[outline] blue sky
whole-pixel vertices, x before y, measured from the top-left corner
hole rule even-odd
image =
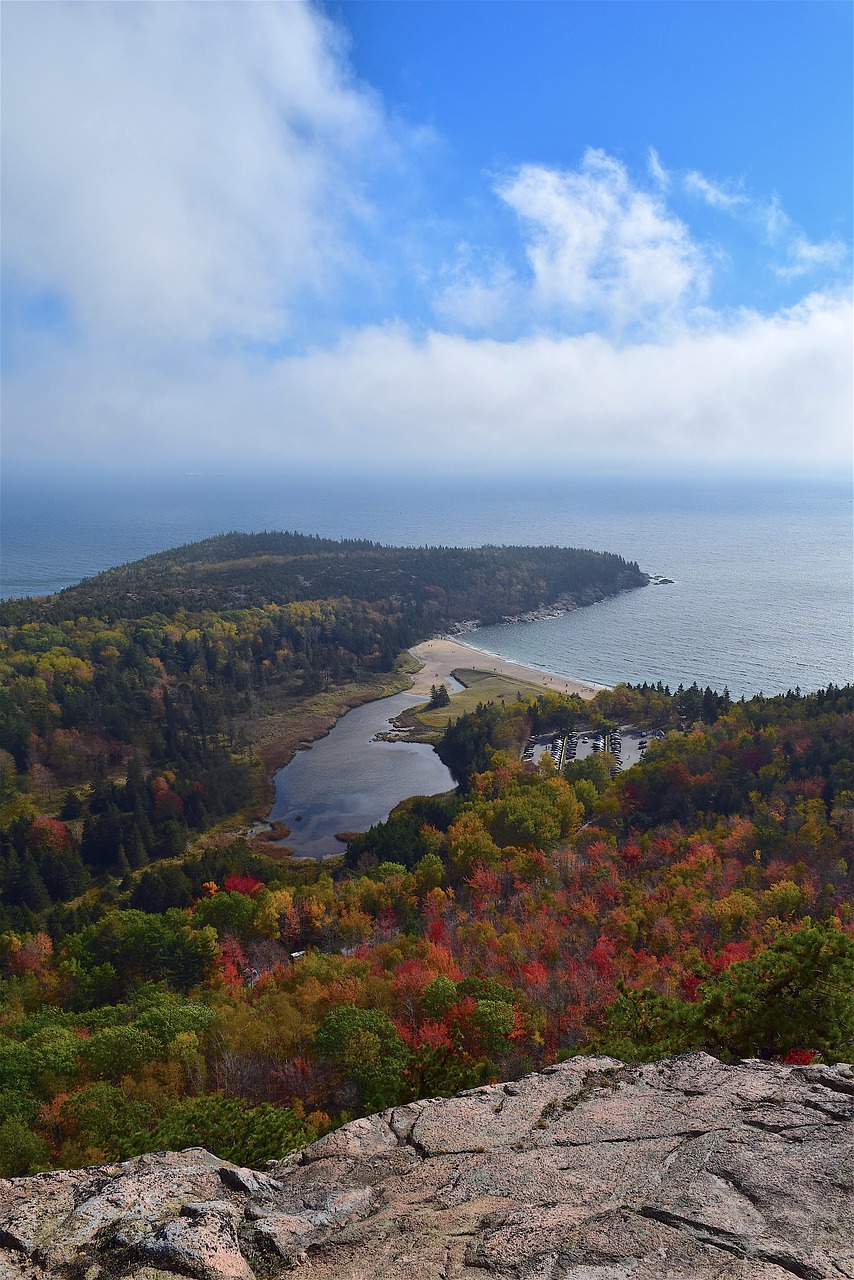
[[[387,108],[415,126],[428,125],[443,140],[457,192],[475,191],[483,172],[529,162],[570,168],[587,147],[600,147],[632,166],[644,167],[651,146],[676,170],[700,169],[725,179],[742,179],[760,194],[777,190],[792,216],[824,236],[851,232],[851,76],[852,6],[817,2],[647,3],[642,0],[582,3],[523,2],[351,0],[326,9],[345,26],[351,37],[350,60],[356,74],[382,94]]]
[[[491,199],[489,177],[527,163],[572,170],[588,147],[603,149],[641,178],[654,148],[663,166],[682,176],[694,170],[760,204],[777,198],[789,217],[816,239],[850,242],[852,213],[852,8],[848,4],[741,2],[646,3],[642,0],[582,3],[407,0],[350,0],[326,8],[351,34],[350,62],[358,75],[382,94],[387,110],[412,125],[434,129],[437,143],[431,174],[431,212],[454,226],[472,217],[512,254],[517,236],[513,218],[501,218]],[[770,272],[757,251],[750,211],[718,209],[673,185],[670,202],[702,238],[720,242],[733,259],[716,283],[720,296],[735,305],[754,300],[768,306],[798,300],[799,286]]]
[[[215,4],[21,4],[4,8],[3,87],[4,455],[9,466],[39,463],[190,466],[206,459],[310,469],[440,469],[451,450],[459,468],[519,469],[834,470],[851,461],[852,6],[832,1],[542,3],[538,0],[350,0],[338,5],[225,3]]]

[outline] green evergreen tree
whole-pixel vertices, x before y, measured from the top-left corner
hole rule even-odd
[[[130,840],[127,849],[127,859],[132,869],[138,870],[148,865],[149,859],[141,831],[138,826],[134,825],[131,834]]]

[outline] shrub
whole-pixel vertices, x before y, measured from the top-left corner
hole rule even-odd
[[[383,1011],[361,1009],[351,1005],[342,1005],[327,1014],[316,1036],[315,1046],[319,1054],[335,1066],[343,1078],[358,1087],[367,1111],[382,1110],[403,1100],[406,1089],[404,1074],[411,1056],[390,1018]]]
[[[171,1106],[149,1137],[149,1145],[159,1149],[179,1150],[191,1146],[202,1146],[220,1158],[248,1167],[262,1167],[267,1160],[280,1159],[289,1153],[315,1140],[318,1135],[315,1128],[301,1119],[293,1110],[281,1108],[265,1103],[253,1107],[243,1099],[211,1095],[182,1099]]]
[[[47,1167],[47,1149],[45,1143],[29,1129],[21,1118],[13,1116],[6,1119],[0,1126],[0,1177],[10,1177],[25,1176],[39,1171]]]

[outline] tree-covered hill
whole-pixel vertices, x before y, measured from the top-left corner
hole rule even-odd
[[[474,617],[486,622],[522,613],[569,595],[581,604],[647,583],[637,564],[612,553],[556,547],[397,548],[366,541],[337,541],[295,533],[266,532],[257,534],[230,533],[152,556],[132,564],[113,568],[43,601],[13,601],[0,605],[0,625],[37,618],[56,622],[85,613],[110,619],[172,613],[178,608],[221,609],[344,598],[363,601],[401,615],[420,632]]]
[[[0,922],[19,923],[19,913],[73,900],[98,878],[138,870],[152,859],[179,856],[201,832],[247,805],[259,784],[259,766],[246,753],[275,714],[291,728],[307,699],[348,687],[352,699],[379,695],[403,649],[456,618],[514,613],[567,593],[586,600],[646,582],[636,566],[614,555],[557,548],[392,548],[368,542],[339,542],[297,534],[225,535],[116,568],[47,599],[12,601],[0,607],[0,892]]]

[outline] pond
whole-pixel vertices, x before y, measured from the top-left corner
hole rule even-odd
[[[335,838],[338,832],[361,832],[386,819],[397,804],[410,796],[440,794],[454,789],[453,777],[429,744],[377,741],[376,734],[390,731],[390,721],[405,709],[423,702],[425,697],[404,693],[358,706],[340,719],[327,736],[301,752],[275,776],[275,801],[269,818],[286,822],[292,831],[285,842],[297,856],[319,858],[342,853],[346,846]]]

